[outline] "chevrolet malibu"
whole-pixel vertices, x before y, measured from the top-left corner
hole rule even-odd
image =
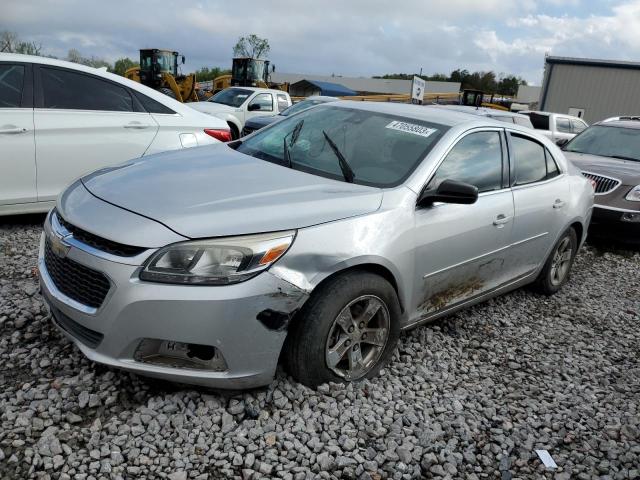
[[[46,219],[39,254],[41,289],[51,309],[53,322],[92,360],[145,375],[220,388],[248,388],[270,383],[280,358],[294,379],[312,387],[327,381],[353,381],[374,376],[392,355],[400,332],[529,283],[545,294],[554,294],[567,282],[574,257],[585,238],[593,203],[594,188],[551,142],[528,129],[473,115],[430,107],[345,101],[324,105],[293,115],[246,138],[226,144],[163,153],[94,172],[68,187]]]

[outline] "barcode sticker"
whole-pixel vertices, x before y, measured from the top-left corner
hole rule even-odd
[[[391,121],[385,128],[396,130],[421,136],[428,137],[438,130],[435,129],[416,124],[409,123],[400,121]]]

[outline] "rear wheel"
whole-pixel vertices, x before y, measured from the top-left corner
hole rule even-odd
[[[380,276],[366,272],[350,272],[333,279],[316,291],[306,304],[289,332],[285,349],[286,366],[290,374],[303,384],[313,387],[329,381],[336,382],[354,381],[375,376],[392,355],[399,335],[400,308],[396,293],[392,286]]]
[[[577,252],[577,236],[574,228],[569,228],[561,237],[554,247],[534,285],[539,292],[548,295],[554,294],[568,281],[573,261]]]
[[[236,140],[240,137],[238,129],[233,123],[228,122],[228,123],[231,133],[232,140]]]
[[[172,89],[165,87],[161,87],[163,88],[158,89],[159,92],[164,94],[174,99],[176,99],[177,98],[175,94]]]

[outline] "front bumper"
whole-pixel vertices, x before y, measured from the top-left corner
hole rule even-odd
[[[122,263],[98,256],[89,248],[85,250],[75,241],[68,252],[67,258],[106,275],[112,286],[102,305],[97,309],[86,308],[69,298],[59,290],[47,270],[44,258],[45,239],[47,235],[54,235],[48,216],[41,240],[39,256],[40,283],[43,296],[50,306],[54,322],[80,349],[91,360],[144,375],[185,383],[220,388],[250,388],[268,384],[274,376],[280,352],[285,338],[288,321],[306,300],[308,294],[267,271],[245,282],[233,285],[209,287],[160,284],[140,281],[138,277],[140,266]],[[226,366],[224,371],[156,365],[137,360],[136,351],[144,339],[163,340],[187,344],[208,345],[215,347],[224,359]]]
[[[601,237],[614,238],[619,241],[626,243],[640,244],[640,210],[629,210],[595,205],[589,229],[589,234],[594,237]]]

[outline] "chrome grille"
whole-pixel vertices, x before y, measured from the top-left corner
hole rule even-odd
[[[619,186],[621,182],[619,180],[609,177],[588,172],[581,172],[585,177],[595,181],[596,185],[595,191],[596,195],[600,194],[605,194],[609,193]]]
[[[44,252],[44,262],[48,274],[59,291],[70,298],[84,305],[94,308],[99,308],[105,299],[110,288],[110,283],[105,275],[78,263],[68,258],[62,258],[58,256],[52,251],[50,238],[46,238]]]
[[[53,213],[61,225],[72,234],[75,239],[98,250],[114,255],[124,257],[129,257],[138,255],[147,249],[142,247],[127,245],[116,242],[103,238],[81,229],[69,223],[55,210]]]

